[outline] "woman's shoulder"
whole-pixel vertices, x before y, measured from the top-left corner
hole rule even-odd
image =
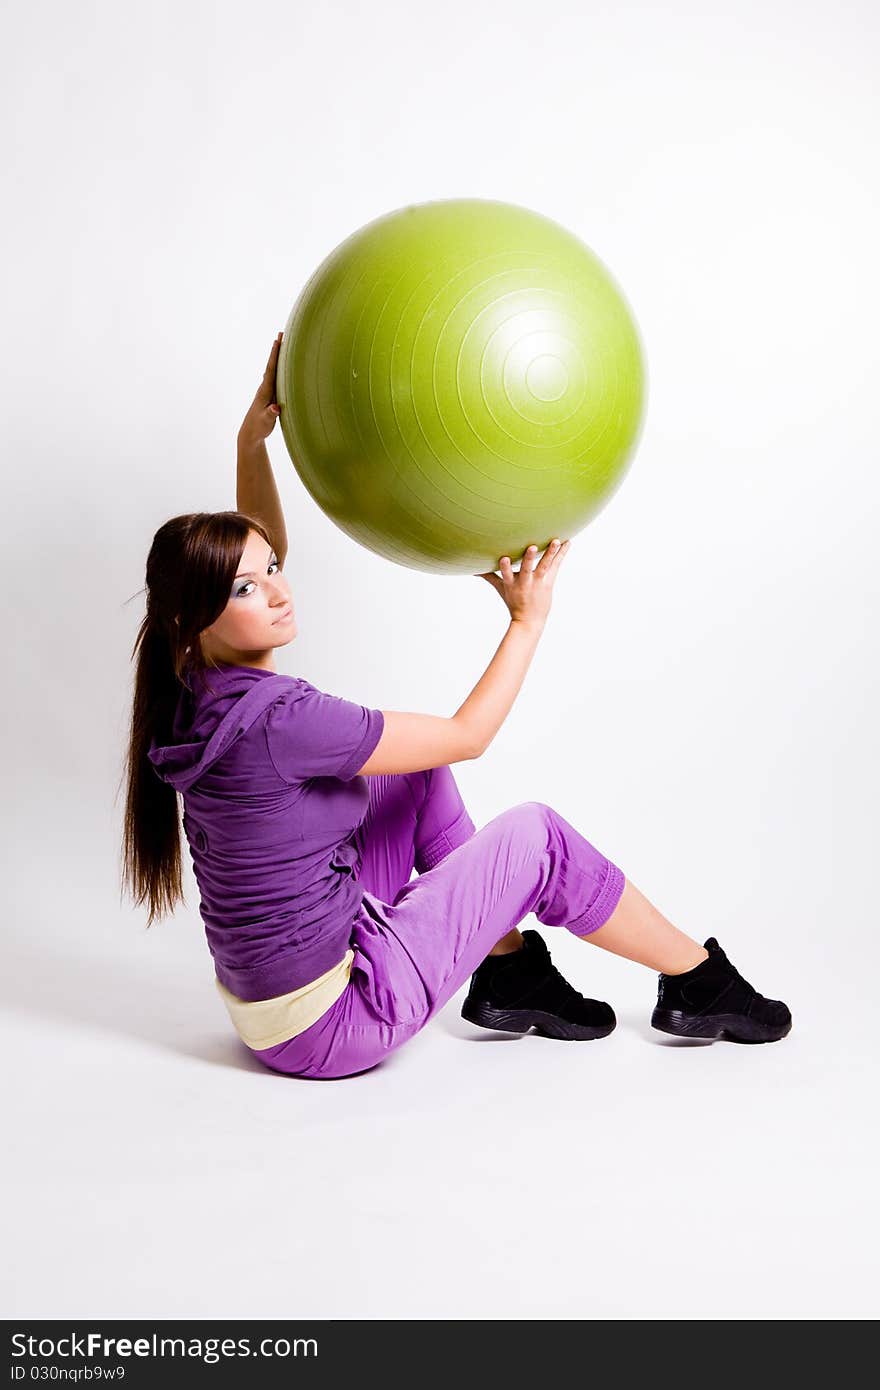
[[[221,701],[230,709],[243,700],[264,705],[296,695],[314,691],[315,687],[303,677],[240,664],[218,663],[212,666],[199,668],[190,672],[181,693],[195,699],[200,705],[212,701]]]

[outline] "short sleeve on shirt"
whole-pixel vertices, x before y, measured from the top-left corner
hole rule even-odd
[[[367,707],[321,691],[305,680],[298,679],[269,709],[266,724],[266,736],[270,758],[280,777],[287,782],[324,776],[348,781],[358,772],[378,743],[384,729],[384,716],[381,710]]]

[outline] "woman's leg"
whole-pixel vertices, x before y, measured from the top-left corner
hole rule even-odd
[[[358,846],[362,861],[358,877],[366,889],[385,902],[394,903],[409,881],[414,866],[420,875],[429,871],[476,832],[450,768],[445,765],[425,772],[369,778],[371,805],[359,831]],[[608,922],[582,939],[657,971],[671,975],[685,972],[707,958],[707,950],[668,921],[630,881],[626,881],[622,895]],[[521,932],[514,926],[486,954],[501,954],[522,947]]]
[[[619,903],[604,926],[584,939],[660,973],[657,1004],[651,1018],[652,1025],[661,1031],[683,1037],[751,1043],[778,1041],[787,1035],[792,1025],[791,1013],[786,1003],[761,996],[731,963],[715,937],[710,937],[702,947],[675,927],[628,881]]]
[[[623,893],[608,921],[598,929],[583,937],[587,941],[658,972],[674,975],[690,970],[708,957],[708,951],[673,925],[651,904],[631,882],[626,881]]]
[[[383,901],[393,904],[410,879],[414,867],[421,874],[428,871],[474,834],[475,829],[449,767],[443,766],[423,772],[379,775],[368,778],[370,803],[366,814],[353,839],[359,856],[355,868],[356,876],[365,889]]]
[[[466,839],[418,877],[400,887],[392,902],[366,891],[351,937],[357,953],[352,975],[375,1017],[390,1027],[423,1026],[467,980],[494,945],[532,911],[544,925],[564,927],[579,937],[596,932],[612,915],[626,884],[622,872],[550,806],[530,801],[507,810]]]
[[[467,810],[450,767],[446,765],[417,773],[377,775],[369,778],[370,806],[353,840],[358,852],[356,871],[359,882],[378,899],[393,904],[410,879],[414,867],[420,875],[429,871],[475,834],[475,826]],[[504,953],[521,948],[524,939],[517,928],[512,928],[492,949],[492,953]]]

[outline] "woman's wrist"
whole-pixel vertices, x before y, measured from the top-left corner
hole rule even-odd
[[[510,626],[519,629],[523,629],[533,634],[537,637],[541,636],[546,625],[546,618],[542,617],[531,617],[527,618],[519,617],[511,617],[510,622]]]
[[[265,438],[255,433],[242,424],[237,437],[237,447],[239,452],[248,454],[258,452],[261,446],[265,446]]]

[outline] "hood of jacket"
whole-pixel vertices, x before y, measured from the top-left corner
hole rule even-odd
[[[172,725],[171,742],[159,745],[154,735],[147,755],[157,774],[180,792],[184,792],[198,780],[284,691],[293,679],[289,676],[246,666],[233,666],[222,663],[216,667],[190,672],[188,686],[182,686]]]

